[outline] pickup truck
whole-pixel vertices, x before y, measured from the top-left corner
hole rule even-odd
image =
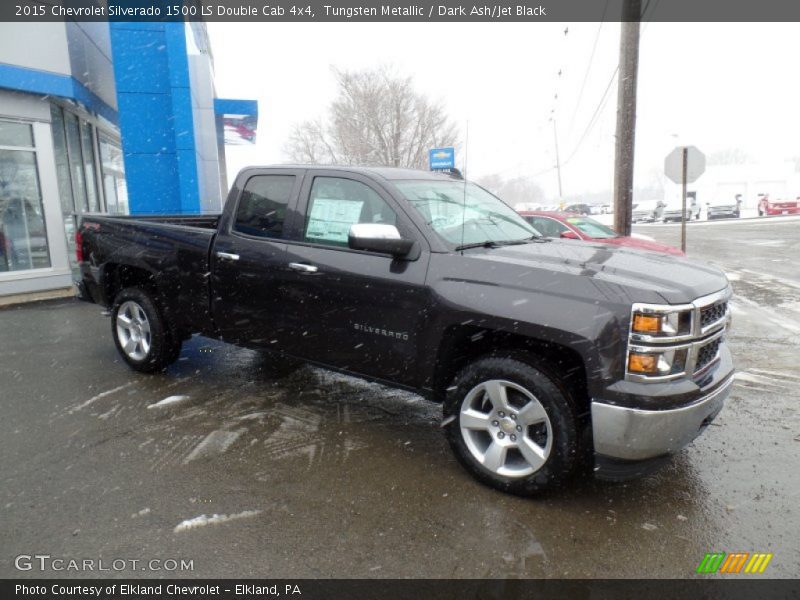
[[[508,492],[527,495],[567,483],[577,473],[619,479],[648,472],[693,440],[720,412],[733,380],[732,357],[725,342],[731,290],[725,275],[715,268],[673,256],[589,242],[545,238],[510,207],[479,186],[443,174],[392,168],[284,166],[245,169],[237,176],[221,215],[184,217],[83,216],[76,238],[82,298],[110,307],[112,338],[123,359],[134,369],[145,372],[162,371],[179,356],[182,342],[197,333],[261,351],[277,367],[309,363],[418,393],[443,405],[442,427],[457,458],[479,481]]]

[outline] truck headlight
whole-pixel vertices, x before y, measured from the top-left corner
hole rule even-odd
[[[687,348],[661,350],[653,348],[630,350],[628,357],[628,371],[633,374],[657,377],[681,373],[686,369]]]
[[[688,335],[691,331],[691,310],[679,310],[670,312],[634,312],[632,317],[631,332],[651,336],[671,337],[675,336]]]

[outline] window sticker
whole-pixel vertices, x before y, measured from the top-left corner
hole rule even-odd
[[[364,202],[357,200],[349,200],[322,198],[314,198],[309,213],[305,236],[307,240],[336,243],[346,245],[348,240],[350,226],[359,222]]]

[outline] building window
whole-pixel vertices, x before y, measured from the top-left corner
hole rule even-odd
[[[99,131],[93,124],[62,107],[51,104],[51,122],[60,200],[71,265],[75,269],[75,235],[78,215],[87,212],[108,212],[114,214],[128,214],[128,201],[121,147],[110,136]]]
[[[122,151],[120,145],[101,133],[99,143],[104,192],[107,211],[113,214],[128,214],[128,200]]]
[[[97,162],[94,149],[93,136],[93,129],[91,125],[84,121],[80,121],[81,149],[81,154],[83,162],[83,168],[86,185],[87,201],[90,212],[99,212],[102,210],[98,193],[95,166]]]
[[[81,145],[81,140],[79,120],[74,114],[64,111],[64,121],[66,133],[68,163],[70,167],[70,174],[73,196],[75,207],[75,212],[88,212],[89,208],[84,169]]]
[[[48,248],[42,200],[32,126],[28,123],[0,121],[0,271],[16,271],[51,267]]]
[[[51,106],[51,125],[54,147],[56,173],[58,185],[61,209],[68,249],[68,257],[72,266],[76,268],[75,249],[76,211],[71,180],[64,120],[62,110],[56,106]]]

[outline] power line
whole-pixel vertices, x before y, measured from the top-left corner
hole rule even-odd
[[[595,110],[578,142],[566,160],[562,162],[562,166],[566,165],[576,154],[584,141],[596,124],[601,113],[608,99],[608,94],[619,71],[619,64],[617,64],[606,88]],[[641,15],[641,20],[645,21],[648,10],[652,7],[650,11],[651,18],[660,0],[646,0]],[[605,8],[603,13],[605,16]]]
[[[619,71],[619,65],[617,65],[600,100],[597,105],[594,112],[582,134],[578,142],[569,156],[561,165],[566,165],[575,155],[588,135],[596,124],[608,97],[608,94]]]
[[[580,89],[576,103],[570,122],[568,136],[572,133],[576,116],[579,108],[588,78],[595,54],[600,35],[604,22],[605,15],[609,4],[609,0],[606,0],[597,31],[595,35],[592,49]]]

